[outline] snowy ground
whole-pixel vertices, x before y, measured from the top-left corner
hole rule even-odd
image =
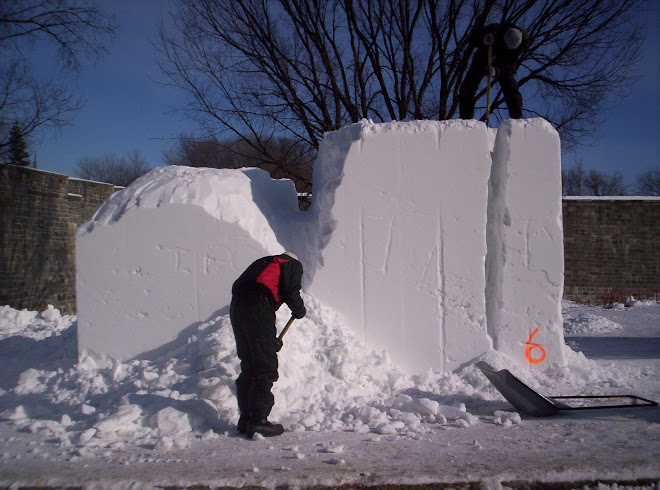
[[[271,416],[289,429],[282,437],[249,441],[233,431],[237,415],[232,389],[238,367],[227,316],[220,316],[186,330],[186,335],[150,359],[123,363],[86,356],[77,364],[75,317],[62,317],[56,309],[38,313],[0,307],[0,486],[191,486],[286,486],[451,483],[479,483],[484,487],[522,487],[530,482],[571,482],[568,488],[601,482],[657,487],[660,474],[660,411],[658,407],[571,412],[557,417],[535,418],[518,415],[473,366],[452,374],[426,373],[410,377],[392,364],[384,353],[375,352],[356,342],[333,313],[307,297],[309,316],[293,325],[280,356],[280,379],[275,386],[276,406]],[[498,369],[508,368],[544,395],[633,394],[660,401],[660,305],[644,303],[609,310],[566,303],[564,310],[568,368],[528,374],[494,351],[482,357]]]

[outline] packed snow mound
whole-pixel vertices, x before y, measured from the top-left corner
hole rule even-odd
[[[228,315],[219,315],[188,333],[187,341],[152,360],[108,362],[88,355],[75,366],[63,369],[55,358],[48,367],[28,368],[19,375],[15,384],[0,393],[0,418],[70,449],[71,458],[137,445],[163,450],[186,447],[195,440],[238,435],[233,429],[238,417],[234,384],[240,368]],[[341,316],[307,296],[308,316],[292,325],[280,354],[280,378],[273,387],[276,400],[271,419],[282,422],[289,431],[351,431],[420,439],[427,432],[449,428],[469,429],[483,422],[499,424],[503,429],[523,422],[477,368],[470,366],[452,374],[429,371],[412,377],[393,365],[384,353],[373,350],[357,341],[341,322]],[[567,348],[568,365],[533,374],[519,369],[516,362],[492,350],[480,358],[498,369],[509,369],[531,386],[547,395],[562,393],[580,394],[640,392],[658,388],[653,370],[643,366],[602,366]],[[4,307],[0,311],[0,335],[4,338],[29,338],[40,344],[54,338],[65,344],[75,344],[75,337],[65,334],[76,326],[76,316],[61,316],[51,308],[39,314]],[[30,365],[39,366],[38,349],[21,353]]]
[[[612,334],[620,333],[623,330],[621,325],[606,318],[589,313],[582,313],[575,316],[567,316],[564,321],[564,332],[565,336],[578,336],[601,335],[605,333]]]
[[[295,188],[290,180],[272,181],[267,172],[256,168],[234,170],[227,169],[196,168],[180,166],[159,167],[142,176],[125,189],[116,193],[103,203],[88,221],[78,229],[79,236],[90,233],[96,227],[109,225],[117,222],[127,214],[139,209],[153,209],[168,205],[192,205],[200,207],[211,216],[220,221],[238,224],[267,249],[272,250],[276,253],[282,250],[265,215],[272,213],[272,210],[278,210],[282,213],[291,213],[298,209],[295,197]],[[261,188],[266,181],[270,186],[268,203],[259,202],[267,209],[259,209],[253,197],[253,188]]]

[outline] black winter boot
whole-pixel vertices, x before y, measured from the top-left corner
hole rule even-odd
[[[237,425],[237,429],[240,434],[247,434],[248,420],[246,416],[241,415],[238,421]]]
[[[265,437],[272,437],[281,435],[284,431],[283,425],[279,424],[274,424],[270,422],[265,419],[262,419],[261,422],[249,422],[247,426],[247,437],[252,438],[256,432]]]

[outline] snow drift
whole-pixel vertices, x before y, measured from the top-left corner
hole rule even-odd
[[[300,256],[305,266],[304,290],[342,315],[345,325],[364,343],[387,352],[394,362],[411,374],[431,369],[443,372],[457,369],[495,347],[525,366],[564,365],[560,307],[563,268],[559,147],[558,135],[545,120],[506,121],[497,133],[493,147],[487,126],[475,121],[421,121],[381,124],[364,121],[325,135],[314,170],[314,196],[310,213],[297,212],[295,191],[290,181],[272,181],[265,173],[254,169],[216,170],[175,167],[156,169],[108,200],[80,230],[77,241],[79,347],[123,359],[143,356],[212,318],[229,304],[230,284],[253,259],[289,249]],[[539,198],[537,182],[545,189]]]

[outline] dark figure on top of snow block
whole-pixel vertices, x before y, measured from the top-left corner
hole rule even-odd
[[[282,424],[273,424],[267,420],[274,403],[274,398],[271,391],[273,384],[278,378],[278,353],[283,343],[278,339],[275,324],[277,311],[283,302],[288,305],[294,317],[299,319],[305,317],[306,309],[300,294],[303,266],[296,256],[289,251],[280,255],[263,257],[252,263],[233,284],[230,317],[235,338],[238,356],[241,361],[241,372],[236,382],[238,403],[240,414],[237,430],[251,438],[255,432],[267,437],[280,435],[284,431]]]
[[[511,119],[521,119],[523,102],[515,76],[518,66],[518,60],[520,53],[528,46],[528,35],[524,29],[510,23],[504,24],[491,24],[487,26],[480,32],[473,34],[471,43],[476,49],[472,62],[459,90],[459,96],[460,118],[465,119],[474,119],[475,98],[476,92],[483,77],[489,75],[500,84]],[[488,66],[488,45],[492,45],[492,57],[491,66]]]

